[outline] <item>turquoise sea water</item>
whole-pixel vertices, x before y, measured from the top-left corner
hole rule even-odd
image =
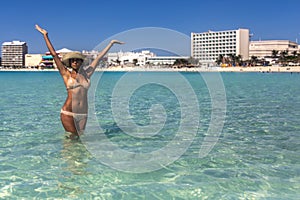
[[[222,131],[216,143],[207,156],[199,158],[199,150],[211,122],[211,96],[200,73],[181,73],[192,87],[198,99],[200,112],[200,125],[190,145],[178,159],[158,169],[143,173],[127,172],[113,168],[87,149],[87,143],[65,139],[65,134],[58,115],[66,96],[66,91],[58,72],[0,72],[0,199],[153,199],[300,199],[300,74],[280,73],[221,73],[226,93],[226,115]],[[95,91],[95,112],[99,124],[105,131],[105,137],[125,151],[143,153],[152,152],[162,148],[172,141],[179,129],[178,127],[182,119],[181,105],[174,91],[155,83],[145,85],[134,92],[129,101],[129,110],[132,120],[140,127],[151,124],[150,106],[158,104],[165,108],[166,119],[163,127],[158,134],[147,137],[137,137],[123,132],[115,121],[111,106],[112,94],[116,84],[125,73],[103,73]],[[176,83],[176,76],[170,72],[134,72],[130,74],[134,83],[136,77],[154,78],[159,76]]]

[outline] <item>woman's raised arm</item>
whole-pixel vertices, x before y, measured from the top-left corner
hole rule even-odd
[[[67,70],[66,69],[58,56],[48,36],[48,32],[44,29],[42,29],[39,25],[35,25],[35,27],[44,37],[44,39],[46,43],[46,45],[51,55],[52,55],[55,62],[61,75],[63,76],[66,75]]]
[[[97,56],[92,62],[87,70],[86,70],[88,77],[92,77],[91,76],[94,72],[99,62],[105,55],[114,44],[124,44],[124,42],[121,42],[117,40],[112,40]]]

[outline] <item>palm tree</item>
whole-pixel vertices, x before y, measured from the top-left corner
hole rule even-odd
[[[255,66],[257,64],[258,60],[257,56],[251,56],[250,62],[252,66]]]
[[[272,50],[272,56],[273,58],[277,58],[277,56],[279,52],[280,51],[275,50]]]
[[[188,61],[185,59],[176,59],[174,63],[174,65],[184,65],[184,66],[188,64]]]
[[[188,64],[197,65],[199,64],[199,60],[192,57],[189,57],[187,61],[188,61]]]
[[[233,54],[229,54],[229,61],[231,65],[231,66],[235,65],[235,55]]]
[[[284,65],[282,66],[286,66],[288,51],[286,50],[282,51],[280,53],[279,61]]]
[[[240,55],[235,56],[235,61],[238,66],[241,66],[242,64],[242,55],[238,54]]]
[[[133,61],[132,61],[134,66],[136,66],[138,62],[138,60],[137,59],[133,59]]]
[[[224,56],[220,54],[216,60],[216,62],[219,66],[222,62],[224,65],[223,60]]]

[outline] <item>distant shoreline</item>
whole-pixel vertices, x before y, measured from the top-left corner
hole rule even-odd
[[[133,67],[120,67],[102,68],[98,68],[97,71],[105,71],[116,72],[121,71],[119,72],[125,71],[123,72],[138,71],[143,71],[148,72],[146,71],[153,72],[260,72],[264,73],[283,72],[300,72],[300,66],[286,66],[288,67],[270,66],[266,67],[260,66],[256,66],[254,67],[223,67],[225,68],[219,67],[207,67],[189,68],[185,67],[181,68],[161,68],[155,67],[151,68]]]
[[[260,72],[265,73],[286,72],[296,72],[300,73],[300,66],[285,66],[287,67],[272,66],[262,67],[264,66],[246,67],[223,67],[225,68],[219,67],[205,67],[189,68],[185,67],[181,68],[176,68],[148,67],[126,67],[116,66],[118,67],[102,68],[97,68],[96,71],[105,72]],[[19,72],[52,72],[59,71],[56,69],[28,69],[24,68],[18,69],[11,69],[1,68],[0,71]]]

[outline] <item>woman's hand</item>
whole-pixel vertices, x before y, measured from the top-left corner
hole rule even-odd
[[[44,29],[43,29],[38,25],[36,23],[35,27],[38,31],[44,35],[47,35],[49,33]]]
[[[125,43],[117,40],[113,40],[112,39],[111,44],[125,44]]]

